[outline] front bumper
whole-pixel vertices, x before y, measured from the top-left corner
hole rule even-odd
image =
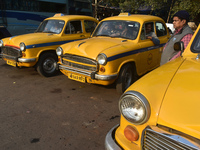
[[[57,68],[71,72],[77,73],[85,76],[91,77],[91,79],[93,79],[107,81],[113,80],[117,78],[117,74],[109,75],[100,75],[95,72],[90,72],[83,70],[78,70],[71,67],[68,67],[63,65],[57,64]]]
[[[18,58],[18,62],[27,63],[32,62],[36,62],[36,58],[29,58],[31,59],[23,58]]]
[[[7,59],[13,60],[17,62],[26,63],[32,62],[36,62],[36,58],[21,58],[13,56],[6,55],[2,54],[0,54],[1,57]]]
[[[122,150],[118,145],[115,140],[114,138],[115,132],[115,131],[119,125],[119,124],[115,126],[107,133],[105,140],[105,149],[108,150]]]

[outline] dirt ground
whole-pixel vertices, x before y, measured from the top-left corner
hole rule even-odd
[[[118,108],[118,100],[121,95],[117,94],[116,90],[114,86],[103,86],[90,84],[86,84],[71,80],[62,74],[53,77],[47,78],[41,76],[36,72],[34,68],[25,68],[19,69],[8,65],[0,58],[0,123],[1,121],[0,130],[0,149],[3,150],[78,150],[103,150],[105,137],[107,133],[114,125],[119,124],[120,116]]]

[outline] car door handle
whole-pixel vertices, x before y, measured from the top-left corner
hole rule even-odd
[[[85,35],[80,35],[80,37],[85,37]]]

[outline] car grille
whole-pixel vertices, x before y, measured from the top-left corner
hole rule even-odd
[[[66,54],[62,56],[62,63],[65,65],[78,69],[82,69],[87,71],[92,72],[97,70],[97,65],[96,61],[93,60],[88,58],[78,56],[74,55]]]
[[[6,57],[7,59],[7,57],[15,59],[22,56],[22,51],[21,53],[20,49],[13,47],[12,47],[5,46],[1,48],[3,56],[4,57]]]
[[[145,134],[144,132],[143,149],[146,150],[170,150],[180,150],[197,150],[196,146],[192,146],[185,143],[185,142],[183,143],[172,138],[169,137],[172,135],[168,136],[166,134],[157,132],[151,129],[146,129]]]

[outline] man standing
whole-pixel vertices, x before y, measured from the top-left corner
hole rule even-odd
[[[182,41],[184,44],[184,49],[186,48],[189,42],[192,37],[193,33],[192,29],[188,26],[189,16],[188,12],[183,10],[179,11],[173,16],[173,23],[175,30],[174,34],[173,34],[164,47],[163,52],[161,58],[160,66],[180,56],[181,55],[181,51],[175,51],[174,48],[174,44],[177,42]]]

